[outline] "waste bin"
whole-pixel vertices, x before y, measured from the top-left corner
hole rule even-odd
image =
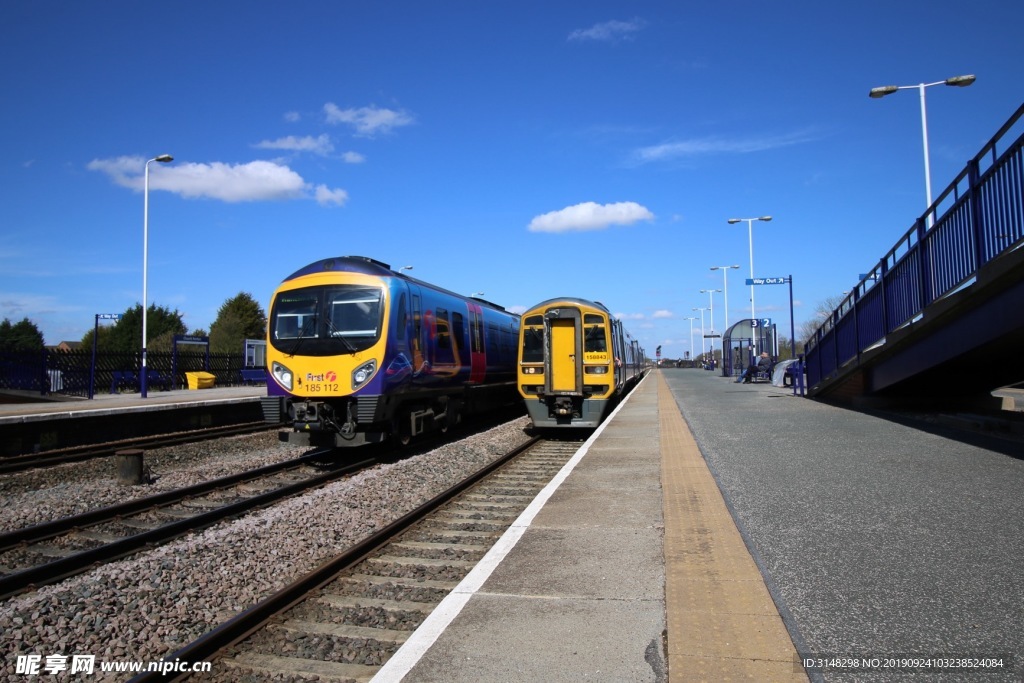
[[[193,390],[213,388],[215,383],[215,375],[208,372],[185,372],[189,390]]]

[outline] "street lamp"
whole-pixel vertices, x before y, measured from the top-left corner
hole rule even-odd
[[[713,293],[720,292],[723,290],[714,289],[706,290],[702,289],[700,292],[709,294],[710,324],[710,329],[713,336],[715,330],[713,316]],[[714,359],[714,342],[712,337],[710,342],[712,359]]]
[[[400,267],[398,272],[401,273],[402,271],[409,270],[413,270],[413,266],[409,265],[405,266]]]
[[[704,340],[704,321],[703,314],[706,309],[704,308],[693,308],[692,311],[700,311],[701,329],[702,353],[702,357],[705,353]]]
[[[686,318],[684,318],[690,322],[690,357],[691,363],[694,359],[694,355],[693,332],[693,321],[697,319],[694,315]]]
[[[485,292],[475,292],[470,296],[473,298],[483,297],[485,294]]]
[[[958,87],[967,87],[974,83],[977,78],[973,75],[953,76],[945,80],[908,86],[885,86],[873,88],[869,91],[869,97],[878,99],[901,90],[917,88],[919,90],[923,141],[927,210],[932,206],[932,196],[927,125],[925,88],[937,85],[944,85]],[[929,214],[929,225],[933,224],[933,218]]]
[[[750,254],[750,277],[752,281],[754,277],[753,252],[752,231],[752,223],[756,221],[762,221],[767,222],[772,220],[772,216],[764,216],[752,218],[734,218],[728,219],[728,224],[735,224],[744,221],[748,222],[749,256]],[[751,283],[750,290],[751,314],[751,320],[756,319],[754,303],[754,285]]]
[[[153,162],[166,163],[173,161],[173,156],[164,154],[149,160],[145,163],[144,182],[144,234],[143,257],[143,283],[142,306],[142,345],[140,383],[140,394],[142,399],[147,397],[148,374],[147,369],[147,309],[148,239],[148,205],[149,183],[149,164]]]
[[[725,321],[723,331],[728,330],[729,325],[728,318],[727,273],[729,269],[739,269],[740,265],[734,265],[730,266],[717,266],[709,268],[713,271],[716,270],[723,270],[723,290],[725,314]]]

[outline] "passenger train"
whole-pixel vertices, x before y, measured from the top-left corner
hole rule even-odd
[[[555,298],[538,304],[523,314],[518,347],[518,391],[525,401],[528,413],[535,427],[596,428],[617,401],[643,376],[646,366],[645,352],[602,303],[576,298]]]
[[[394,437],[404,444],[417,435],[456,424],[462,416],[516,402],[515,363],[520,316],[484,300],[462,296],[392,270],[389,265],[365,257],[349,256],[319,260],[288,276],[274,293],[269,311],[267,344],[268,396],[263,399],[264,418],[269,422],[291,421],[293,430],[284,437],[287,441],[319,447],[341,447],[378,443]]]

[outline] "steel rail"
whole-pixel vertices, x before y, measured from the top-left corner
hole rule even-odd
[[[209,526],[215,523],[326,483],[378,462],[376,458],[352,463],[328,472],[220,507],[112,542],[40,565],[0,577],[0,600],[21,592],[61,580],[83,572],[96,564],[112,561],[132,554],[149,545],[163,543],[194,530]],[[234,475],[217,481],[238,478]],[[66,522],[58,519],[57,523]]]

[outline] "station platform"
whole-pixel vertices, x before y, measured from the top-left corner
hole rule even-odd
[[[149,391],[145,399],[138,393],[97,393],[93,399],[43,397],[25,392],[11,392],[10,397],[20,399],[16,402],[0,402],[0,423],[15,421],[59,419],[63,417],[90,415],[103,415],[119,412],[141,412],[210,403],[247,401],[258,402],[260,396],[266,395],[266,386],[234,386],[192,390]]]
[[[695,368],[650,372],[489,553],[378,673],[373,682],[582,681],[749,681],[850,680],[894,680],[924,672],[926,680],[962,680],[984,671],[986,681],[1020,680],[1024,637],[1024,524],[1024,456],[1018,443],[972,443],[802,398],[767,384],[743,385]],[[966,668],[938,670],[953,661]]]

